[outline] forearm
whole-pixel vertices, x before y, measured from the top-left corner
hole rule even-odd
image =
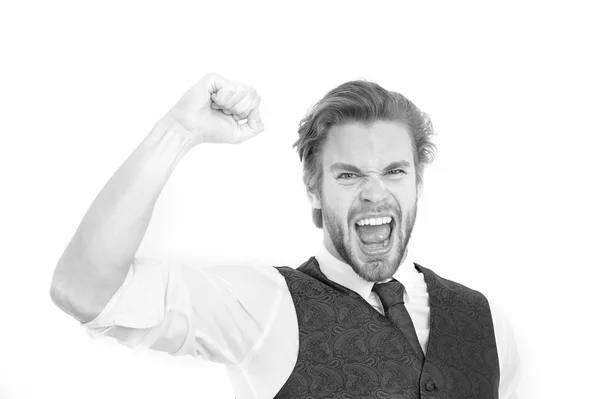
[[[192,145],[184,130],[163,118],[115,173],[100,192],[90,207],[60,259],[55,270],[50,294],[58,306],[81,321],[89,321],[99,313],[122,284],[147,229],[156,202],[175,166]]]

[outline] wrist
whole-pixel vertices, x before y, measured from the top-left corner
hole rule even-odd
[[[173,117],[167,114],[156,123],[147,138],[147,141],[152,144],[157,145],[164,145],[171,148],[176,148],[185,153],[188,151],[198,143],[194,135],[186,129]]]
[[[184,155],[196,144],[191,134],[172,118],[166,116],[158,121],[140,145],[136,151],[147,161],[159,168],[165,167],[165,170],[172,170]]]

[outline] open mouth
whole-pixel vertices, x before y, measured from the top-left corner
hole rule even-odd
[[[391,249],[394,235],[392,234],[395,227],[395,220],[390,216],[383,216],[381,217],[372,217],[360,219],[354,224],[354,226],[361,249],[366,255],[381,255],[386,253]]]

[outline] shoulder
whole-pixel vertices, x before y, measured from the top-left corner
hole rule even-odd
[[[275,270],[280,274],[285,281],[291,291],[305,291],[310,286],[318,285],[323,286],[324,284],[312,276],[304,272],[303,267],[294,268],[286,266],[278,266],[273,268]]]
[[[416,269],[422,273],[427,284],[429,293],[431,297],[454,301],[465,301],[470,304],[476,304],[489,309],[489,305],[488,300],[482,292],[457,282],[440,276],[430,269],[415,263]]]
[[[443,277],[438,274],[432,270],[423,266],[419,264],[415,263],[416,269],[424,275],[425,281],[434,281],[438,285],[450,290],[457,291],[462,291],[476,293],[483,295],[481,292],[465,285],[449,279]]]
[[[314,257],[311,257],[310,259],[302,264],[296,268],[285,266],[277,266],[273,268],[275,270],[283,276],[288,282],[292,282],[298,280],[311,280],[318,281],[314,277],[315,274],[321,274],[319,269],[318,271],[318,266],[315,266],[316,261]]]
[[[194,264],[187,264],[182,266],[183,273],[188,275],[200,274],[205,278],[220,284],[228,285],[242,289],[245,287],[255,290],[261,287],[279,287],[285,284],[283,276],[278,272],[276,268],[261,261],[253,261],[251,262],[229,263],[221,263],[208,265]]]

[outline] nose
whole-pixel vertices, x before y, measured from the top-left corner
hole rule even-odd
[[[360,199],[365,202],[370,202],[376,204],[386,199],[389,193],[384,183],[381,179],[374,177],[370,177],[364,184],[361,191],[360,195]]]

